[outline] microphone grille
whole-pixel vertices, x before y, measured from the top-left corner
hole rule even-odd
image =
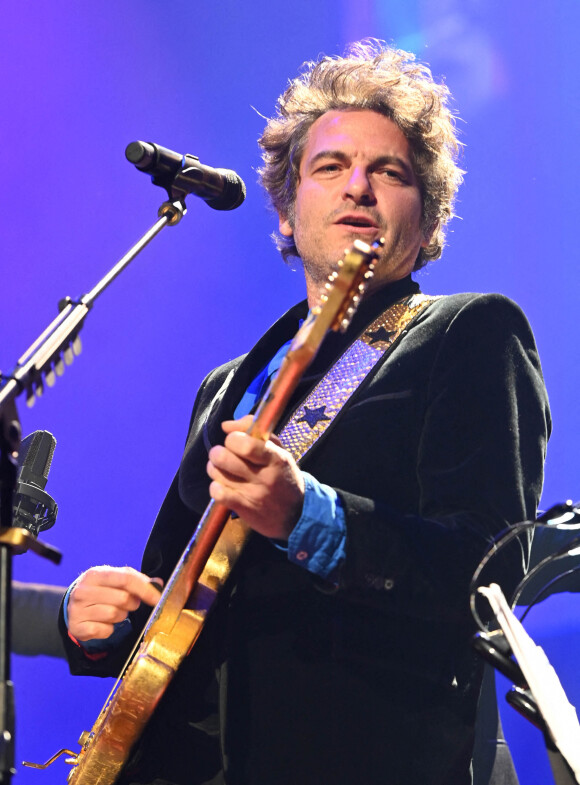
[[[246,186],[242,179],[234,170],[220,168],[216,170],[222,175],[226,184],[222,194],[217,197],[205,200],[209,207],[218,210],[231,210],[240,206],[246,198]]]
[[[18,467],[21,472],[24,471],[28,474],[38,477],[42,477],[46,483],[52,461],[56,444],[56,439],[49,431],[35,431],[22,440],[18,460]]]

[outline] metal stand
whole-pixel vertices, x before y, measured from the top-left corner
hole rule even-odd
[[[9,784],[14,770],[14,708],[13,685],[10,678],[11,586],[11,557],[10,546],[2,540],[1,534],[4,526],[10,527],[12,508],[12,494],[16,479],[18,449],[20,442],[21,431],[15,404],[11,401],[0,414],[0,528],[0,584],[0,785]]]
[[[472,646],[488,663],[515,684],[506,695],[506,701],[511,706],[542,733],[555,785],[580,785],[565,757],[555,743],[549,730],[548,725],[540,708],[528,686],[526,675],[513,656],[510,645],[500,630],[489,633],[478,633],[472,640]],[[547,717],[547,708],[544,708]]]
[[[547,752],[554,779],[555,785],[578,785],[578,782],[573,773],[570,767],[558,749],[553,744],[549,736],[544,736]]]
[[[506,695],[506,701],[511,706],[523,717],[533,724],[542,734],[554,780],[555,785],[579,785],[571,768],[551,737],[541,713],[533,697],[529,691],[518,687],[513,687]],[[505,670],[498,666],[498,670],[506,675]]]
[[[12,528],[12,500],[17,471],[17,458],[21,432],[15,404],[15,398],[25,391],[28,404],[43,392],[45,380],[50,387],[54,383],[55,373],[61,375],[64,361],[71,362],[73,353],[80,352],[78,334],[90,309],[97,298],[159,232],[167,225],[176,225],[186,212],[184,198],[175,198],[163,203],[159,209],[157,221],[98,283],[92,290],[77,301],[67,297],[59,303],[59,315],[20,358],[11,372],[6,375],[0,374],[0,785],[9,785],[14,770],[14,707],[13,686],[10,680],[10,625],[12,554],[24,552],[30,549],[58,563],[61,556],[57,550],[39,542],[26,529]]]
[[[77,301],[67,297],[59,302],[60,313],[18,361],[12,372],[6,375],[0,374],[0,383],[5,382],[0,389],[0,415],[6,403],[26,391],[28,404],[32,402],[35,392],[40,395],[44,388],[44,379],[50,387],[54,382],[54,373],[61,375],[63,368],[63,358],[68,362],[72,361],[72,352],[78,353],[78,334],[89,311],[97,298],[159,232],[167,225],[176,225],[186,211],[184,202],[180,199],[173,202],[164,202],[159,209],[159,219],[104,277],[97,284],[92,290]]]

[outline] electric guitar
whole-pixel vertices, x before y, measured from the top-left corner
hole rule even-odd
[[[191,650],[203,627],[207,616],[245,543],[250,530],[240,518],[232,518],[226,507],[212,500],[206,509],[148,621],[134,650],[90,732],[84,732],[79,741],[82,749],[77,753],[62,749],[44,765],[32,764],[35,768],[45,768],[63,753],[69,754],[67,762],[72,765],[68,780],[71,785],[113,785],[180,664]],[[260,404],[247,433],[265,441],[270,437],[301,377],[314,358],[328,330],[346,329],[361,296],[366,280],[371,277],[380,242],[371,246],[357,240],[338,264],[337,270],[330,276],[320,304],[312,310],[293,340],[280,368]]]

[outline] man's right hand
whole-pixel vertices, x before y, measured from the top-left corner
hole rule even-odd
[[[106,639],[113,633],[115,624],[127,618],[129,612],[137,609],[142,601],[153,607],[160,597],[159,588],[161,584],[160,579],[154,579],[158,586],[152,585],[151,578],[129,567],[116,568],[107,566],[93,567],[83,573],[77,581],[69,597],[68,610],[68,630],[79,642],[94,639]]]

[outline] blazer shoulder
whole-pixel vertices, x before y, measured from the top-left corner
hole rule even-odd
[[[460,293],[439,297],[425,313],[425,322],[430,325],[433,330],[445,330],[454,328],[473,329],[485,328],[489,331],[502,330],[531,332],[529,321],[520,306],[510,298],[500,293]]]
[[[245,354],[228,361],[210,371],[203,381],[200,387],[200,391],[209,389],[212,390],[217,387],[221,386],[231,373],[235,372],[247,355]]]
[[[431,310],[441,315],[453,316],[463,311],[472,312],[491,311],[519,313],[523,315],[522,309],[515,301],[504,295],[499,293],[481,293],[467,292],[441,296],[433,303]]]

